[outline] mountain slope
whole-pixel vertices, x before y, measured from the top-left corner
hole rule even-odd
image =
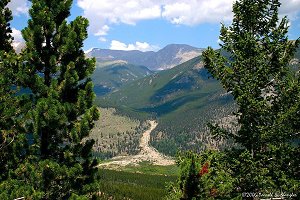
[[[121,88],[117,91],[98,99],[99,106],[117,107],[122,112],[131,116],[146,117],[139,114],[142,113],[148,117],[157,118],[159,124],[155,130],[152,139],[152,145],[162,152],[170,155],[174,155],[178,149],[185,149],[202,150],[210,141],[209,136],[203,134],[206,128],[206,123],[212,120],[216,120],[226,116],[234,109],[232,97],[223,90],[218,81],[209,78],[209,73],[203,67],[200,56],[171,69],[159,72],[128,84]]]
[[[215,142],[207,133],[207,123],[217,121],[226,126],[230,126],[234,122],[234,118],[229,114],[236,109],[232,96],[224,91],[217,80],[210,78],[209,74],[201,62],[201,57],[197,57],[186,62],[171,69],[160,71],[144,78],[132,82],[123,86],[117,91],[111,93],[98,99],[99,106],[116,107],[122,113],[133,117],[142,118],[156,118],[159,124],[155,130],[152,139],[152,145],[160,151],[173,156],[177,150],[181,149],[185,150],[192,149],[197,151],[209,147],[218,147],[222,148],[226,146],[228,141]],[[299,70],[299,48],[291,67],[295,68],[295,70]],[[222,52],[225,56],[229,56],[227,52]]]
[[[97,66],[98,66],[95,70],[92,76],[92,78],[94,85],[94,90],[97,96],[100,96],[108,93],[115,90],[120,87],[124,85],[149,75],[153,73],[152,71],[147,68],[143,66],[138,66],[121,62],[99,63],[98,61]]]
[[[150,51],[146,52],[137,51],[137,50],[130,51],[114,50],[94,48],[93,50],[87,53],[87,56],[96,58],[98,62],[122,60],[135,65],[142,65],[147,67],[152,70],[161,70],[171,68],[175,66],[191,59],[202,54],[203,49],[193,47],[188,45],[180,44],[171,44],[162,49],[157,52]]]

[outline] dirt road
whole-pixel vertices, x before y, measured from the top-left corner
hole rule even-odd
[[[110,162],[100,164],[99,166],[107,167],[110,166],[120,166],[133,165],[137,165],[141,162],[146,161],[150,162],[155,165],[163,165],[163,166],[176,164],[175,163],[174,159],[171,158],[160,153],[154,148],[149,145],[150,137],[151,132],[156,128],[157,124],[155,121],[149,121],[150,125],[151,125],[149,129],[144,132],[140,140],[140,146],[141,150],[139,154],[131,156],[119,156],[112,158]]]

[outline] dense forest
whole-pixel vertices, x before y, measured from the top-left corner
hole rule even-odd
[[[228,26],[222,24],[220,32],[221,50],[215,50],[209,47],[202,55],[204,66],[213,77],[219,81],[224,90],[231,94],[236,105],[236,109],[232,114],[238,121],[230,127],[223,127],[220,121],[207,122],[209,129],[206,134],[216,141],[230,141],[230,145],[221,149],[201,147],[201,138],[193,144],[199,147],[199,152],[177,152],[177,164],[179,168],[179,177],[156,174],[152,175],[142,173],[120,172],[98,169],[97,152],[92,152],[95,145],[100,148],[101,136],[97,142],[89,136],[100,114],[94,102],[95,98],[91,76],[95,68],[95,59],[86,57],[83,50],[83,42],[87,37],[88,20],[80,16],[72,21],[68,20],[73,0],[32,0],[28,25],[21,32],[27,46],[18,55],[12,47],[12,29],[10,25],[12,13],[7,6],[10,0],[1,0],[0,5],[0,158],[0,199],[136,199],[182,199],[186,200],[199,199],[247,199],[272,198],[299,199],[300,195],[300,85],[299,60],[294,59],[300,39],[292,41],[287,37],[289,20],[285,17],[279,18],[278,10],[281,4],[278,0],[236,0],[233,5],[233,22]],[[176,140],[158,144],[153,141],[153,145],[159,149],[170,154],[175,154],[174,145],[187,142],[186,135],[194,135],[188,129],[181,132]],[[116,145],[116,152],[129,152],[123,145]],[[136,150],[138,140],[136,136],[132,145]],[[139,135],[143,127],[138,127],[135,132]],[[222,51],[226,51],[228,55],[224,56]]]

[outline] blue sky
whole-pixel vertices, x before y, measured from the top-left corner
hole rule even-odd
[[[168,44],[188,44],[192,46],[204,48],[210,46],[217,48],[220,25],[220,23],[230,24],[232,17],[231,7],[234,0],[74,0],[69,20],[73,20],[77,16],[82,15],[89,19],[90,23],[89,32],[89,36],[84,45],[84,51],[95,47],[101,48],[127,50],[156,51],[162,48]],[[25,27],[29,18],[28,11],[30,5],[27,0],[11,0],[9,7],[13,10],[14,19],[11,24],[13,28],[13,34],[16,44],[22,40],[20,31]],[[284,0],[280,10],[281,16],[287,15],[290,20],[290,24],[289,39],[295,39],[300,36],[300,0]]]

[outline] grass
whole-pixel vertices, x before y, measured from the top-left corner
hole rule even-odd
[[[161,166],[156,165],[152,165],[148,162],[142,162],[137,166],[127,166],[121,169],[122,171],[134,173],[139,173],[153,175],[160,175],[171,176],[175,176],[179,175],[179,168],[177,165]]]
[[[91,134],[94,138],[94,136],[99,136],[99,133],[102,133],[104,137],[109,136],[107,135],[113,134],[117,132],[121,132],[132,131],[132,130],[140,125],[140,123],[138,120],[130,119],[129,117],[117,115],[115,109],[111,108],[99,108],[100,114],[100,118],[95,124],[95,128]]]

